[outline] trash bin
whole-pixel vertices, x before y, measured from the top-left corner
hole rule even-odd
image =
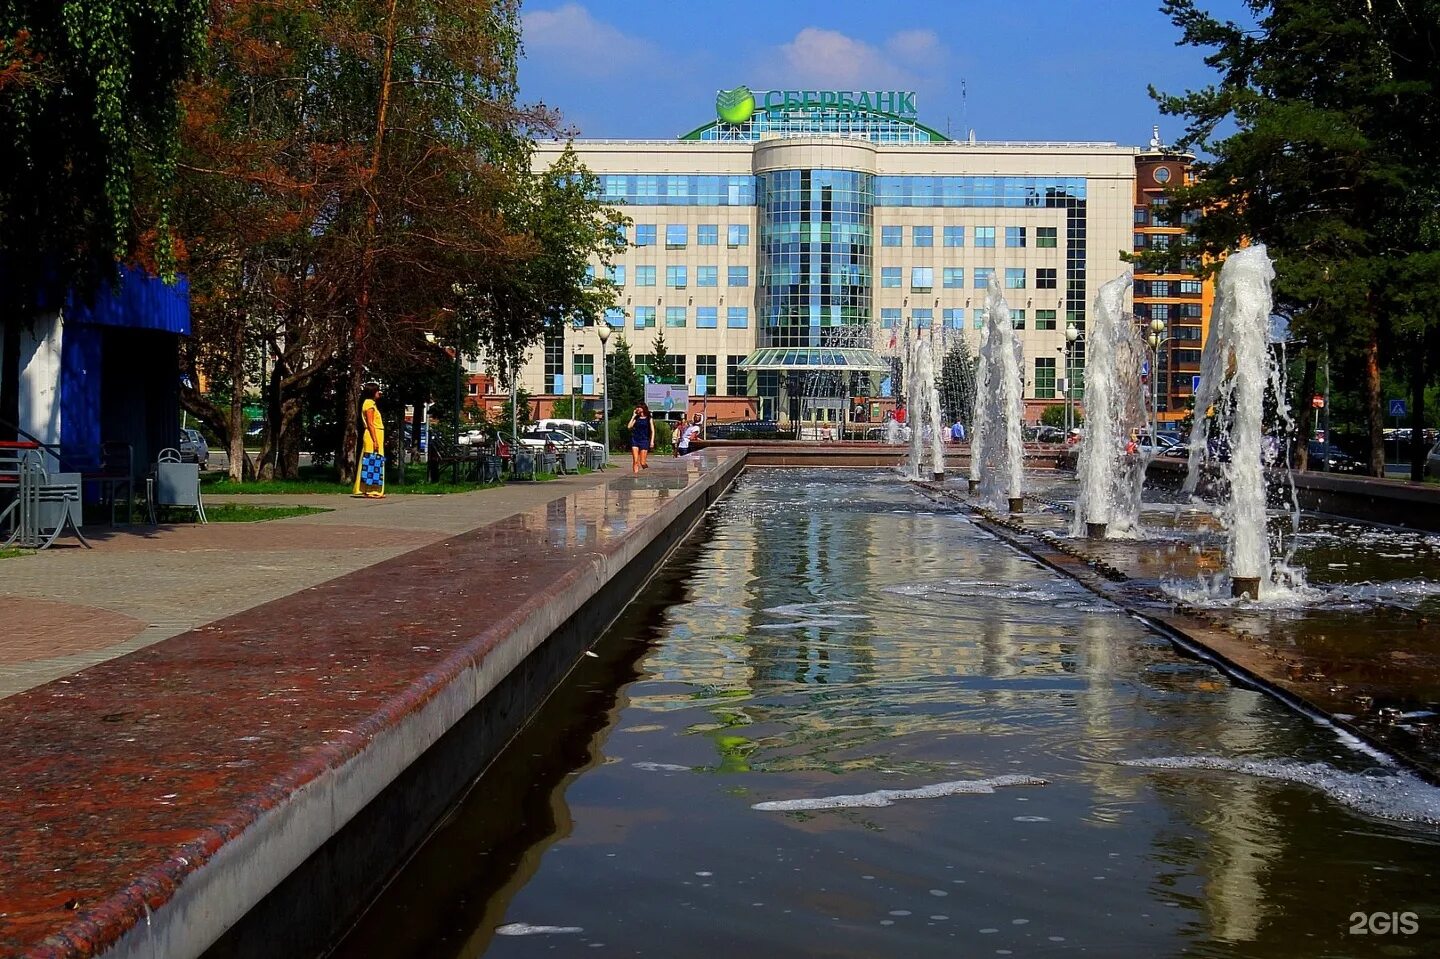
[[[532,452],[516,450],[513,458],[511,475],[511,479],[534,479],[536,470],[536,456]]]
[[[503,460],[498,454],[488,454],[483,459],[482,482],[489,483],[498,482],[501,478],[503,467]]]
[[[577,473],[580,465],[579,452],[573,448],[567,448],[563,454],[563,467],[565,472],[570,473]]]
[[[536,460],[535,471],[554,475],[557,471],[557,457],[555,453],[549,451],[540,453]]]

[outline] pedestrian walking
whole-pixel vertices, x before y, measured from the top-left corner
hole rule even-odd
[[[686,455],[690,451],[692,442],[700,437],[701,429],[701,418],[699,414],[695,414],[690,422],[681,425],[679,437],[676,446],[676,457]]]
[[[382,393],[378,384],[370,382],[363,385],[361,390],[362,402],[360,414],[362,447],[352,495],[370,498],[380,498],[384,496],[384,422],[377,405]]]
[[[642,402],[636,406],[628,425],[631,433],[632,472],[637,474],[643,469],[648,469],[648,454],[655,444],[655,429],[654,422],[649,406]]]

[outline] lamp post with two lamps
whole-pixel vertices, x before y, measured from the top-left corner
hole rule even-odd
[[[1159,404],[1160,388],[1160,357],[1162,348],[1173,339],[1166,332],[1166,323],[1159,319],[1151,319],[1149,326],[1150,332],[1146,339],[1152,350],[1151,368],[1152,388],[1152,419],[1150,441],[1152,451],[1158,449]]]

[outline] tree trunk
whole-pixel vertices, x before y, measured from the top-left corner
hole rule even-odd
[[[374,179],[379,173],[392,91],[392,75],[397,33],[397,0],[388,0],[375,128],[369,168],[366,172],[364,193],[367,208],[364,234],[362,240],[360,273],[357,292],[353,350],[347,385],[349,407],[358,409],[365,372],[371,288],[379,210],[373,187]],[[342,452],[344,462],[341,468],[342,478],[352,479],[359,460],[358,425],[353,417],[346,420]]]
[[[1411,481],[1424,482],[1424,472],[1429,445],[1425,443],[1425,396],[1428,379],[1428,365],[1426,361],[1426,339],[1423,334],[1412,355],[1410,416],[1411,422],[1410,446],[1411,450]]]
[[[1381,374],[1379,356],[1378,334],[1372,331],[1366,350],[1364,395],[1370,444],[1369,475],[1380,477],[1385,476],[1384,441],[1384,410],[1381,404]]]
[[[229,432],[227,445],[228,461],[227,473],[230,480],[236,482],[244,481],[248,465],[244,445],[248,425],[244,411],[246,381],[245,368],[246,326],[242,312],[235,319],[230,343],[231,387],[231,400],[228,413]]]
[[[1295,469],[1303,471],[1308,468],[1308,452],[1309,442],[1314,433],[1315,411],[1312,402],[1316,387],[1318,368],[1318,358],[1312,353],[1306,352],[1302,376],[1297,399],[1296,433],[1293,460]]]

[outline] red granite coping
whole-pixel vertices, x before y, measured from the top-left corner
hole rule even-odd
[[[599,564],[647,540],[665,521],[655,513],[687,486],[734,463],[735,456],[708,454],[581,491],[485,527],[424,547],[0,701],[0,855],[5,862],[0,899],[0,955],[38,958],[98,956],[165,903],[219,851],[315,779],[361,756],[379,736],[419,710],[491,653],[567,585],[598,574]]]

